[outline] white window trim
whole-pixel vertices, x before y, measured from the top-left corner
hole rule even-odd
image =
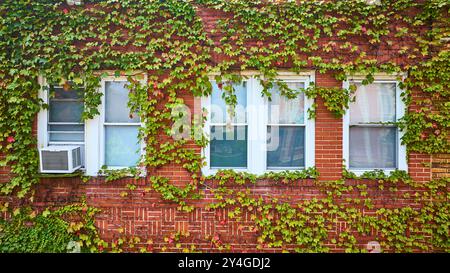
[[[104,138],[105,100],[105,82],[110,81],[127,81],[127,76],[107,76],[102,78],[101,85],[99,90],[102,94],[101,105],[99,105],[98,110],[100,114],[91,119],[86,121],[86,138],[85,142],[86,148],[86,175],[91,176],[97,176],[99,171],[104,164],[104,147],[105,143]],[[141,141],[141,155],[145,155],[145,148],[146,146],[145,141]],[[107,170],[118,170],[127,168],[129,167],[108,167]],[[133,123],[134,126],[138,124],[142,127],[146,124],[142,119],[140,123]],[[141,168],[141,176],[145,176],[146,172],[145,168]],[[145,73],[141,82],[145,83],[147,79]],[[110,125],[114,125],[111,122]]]
[[[127,76],[119,76],[121,77],[110,76],[106,77],[102,78],[99,92],[102,92],[102,96],[101,105],[98,106],[98,110],[101,115],[97,115],[92,119],[86,120],[84,124],[85,128],[84,132],[85,136],[84,146],[85,162],[84,170],[86,175],[91,176],[97,176],[104,162],[104,130],[103,121],[104,119],[105,81],[127,81]],[[42,109],[38,113],[37,129],[38,133],[38,148],[44,148],[49,146],[48,129],[48,109]],[[38,81],[41,87],[39,91],[39,98],[48,104],[48,98],[47,81],[43,76],[39,76]],[[141,146],[141,154],[145,156],[145,141],[142,141]],[[141,176],[145,176],[146,172],[145,168],[141,168]],[[141,82],[146,83],[147,77],[145,73]],[[111,167],[107,169],[122,169],[128,167]],[[139,126],[144,126],[145,122],[141,121]],[[108,72],[111,74],[114,72]],[[65,145],[66,143],[60,143]]]
[[[37,147],[38,147],[38,149],[41,149],[49,146],[66,145],[84,145],[84,155],[86,156],[86,141],[87,141],[87,138],[86,138],[86,122],[84,123],[85,130],[84,130],[84,142],[81,143],[80,142],[51,142],[49,141],[48,123],[49,123],[49,109],[41,108],[38,114],[37,118],[39,119],[37,120]],[[48,94],[48,88],[49,88],[47,80],[43,76],[40,76],[38,77],[38,82],[40,86],[40,90],[39,90],[38,97],[46,104],[49,105],[49,94]],[[86,166],[83,167],[80,170],[85,170]],[[85,158],[85,165],[86,165],[86,158]]]
[[[396,119],[398,120],[404,116],[406,107],[401,97],[402,91],[399,86],[399,78],[405,79],[406,75],[391,75],[384,73],[379,73],[374,75],[374,83],[396,83]],[[357,175],[361,175],[365,172],[369,171],[373,171],[376,169],[352,169],[346,164],[349,164],[349,132],[350,118],[349,111],[348,108],[344,115],[343,120],[343,156],[344,162],[349,170]],[[397,170],[401,170],[408,171],[407,157],[407,153],[406,146],[401,143],[401,139],[405,133],[398,128],[397,137],[397,160],[398,164],[397,168],[382,169],[385,174],[389,175],[392,171]],[[348,77],[348,80],[343,82],[343,88],[349,88],[350,82],[360,82],[365,79],[365,75],[358,74]]]
[[[267,169],[267,165],[266,155],[266,140],[268,120],[268,102],[267,98],[261,96],[262,87],[254,76],[258,73],[254,71],[245,71],[240,74],[247,76],[247,90],[251,90],[247,94],[247,105],[263,106],[264,111],[263,115],[254,111],[259,109],[253,109],[253,111],[247,111],[247,122],[248,130],[247,137],[254,140],[247,142],[247,168],[210,168],[210,148],[209,144],[202,149],[202,154],[205,158],[206,165],[202,169],[203,175],[214,175],[219,169],[230,169],[236,171],[247,172],[258,175],[268,172],[279,172],[287,170],[300,170],[304,168]],[[315,120],[308,117],[308,112],[313,106],[314,100],[305,97],[304,101],[305,105],[305,168],[313,167],[315,164]],[[308,71],[299,73],[280,71],[278,75],[277,79],[289,81],[304,82],[306,88],[315,81],[315,71]],[[203,129],[203,133],[209,138],[210,133],[209,130],[211,125],[209,117],[211,113],[211,96],[201,98],[201,103],[202,107],[208,113],[208,117],[205,122]],[[211,76],[211,81],[214,81],[213,76]]]

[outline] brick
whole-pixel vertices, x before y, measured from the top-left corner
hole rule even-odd
[[[195,202],[195,210],[189,213],[178,211],[176,204],[162,200],[159,194],[150,192],[142,196],[143,187],[149,184],[148,178],[139,180],[125,179],[106,184],[102,178],[94,179],[86,184],[78,179],[62,178],[58,179],[45,179],[36,187],[35,206],[62,205],[79,200],[81,196],[86,195],[88,204],[100,208],[101,212],[96,219],[96,224],[103,238],[116,238],[122,235],[117,232],[122,227],[126,234],[137,234],[154,240],[156,251],[164,247],[173,247],[164,242],[162,238],[178,231],[190,232],[197,249],[206,252],[217,251],[205,237],[213,236],[217,233],[222,238],[227,238],[234,251],[245,252],[255,252],[257,234],[248,230],[252,225],[251,212],[245,211],[240,221],[229,219],[227,210],[210,211],[205,208],[205,204],[216,201],[209,190],[202,189],[206,199]],[[342,178],[343,120],[335,117],[327,110],[322,99],[318,97],[315,124],[315,148],[316,166],[321,175],[319,181],[332,181]],[[270,181],[261,181],[249,188],[254,196],[276,197],[296,205],[299,201],[325,197],[312,180],[302,180],[290,185],[275,185]],[[425,183],[432,178],[450,177],[450,154],[427,155],[415,153],[410,153],[408,165],[410,174],[415,181]],[[376,207],[394,208],[402,205],[417,206],[412,199],[404,198],[398,195],[412,191],[402,187],[397,194],[379,190],[375,184],[367,190]],[[190,181],[190,175],[178,164],[169,164],[153,173],[169,177],[173,185],[184,185]],[[199,8],[198,13],[202,18],[206,31],[210,33],[219,19],[228,15],[211,9]],[[316,84],[320,87],[342,87],[342,82],[336,80],[332,72],[322,74],[316,72]],[[128,198],[119,197],[128,182],[136,182],[139,186]],[[332,225],[329,234],[334,236],[348,227],[341,219],[336,219],[337,223]],[[390,55],[389,50],[385,48],[370,54],[377,56],[379,62],[385,62]],[[10,177],[8,165],[0,168],[0,182],[7,182]],[[194,110],[195,99],[187,92],[181,96],[189,107]],[[376,234],[369,234],[364,237],[359,236],[361,248],[365,248],[363,243],[375,238]],[[185,147],[193,148],[200,154],[200,148],[190,141]],[[331,247],[333,252],[341,252],[346,250],[330,244],[325,244]],[[413,92],[413,100],[427,96],[419,92]],[[346,181],[350,185],[358,185],[361,181]],[[354,41],[365,47],[367,47],[367,41]],[[364,215],[375,215],[374,211],[364,211]],[[280,250],[267,248],[262,251],[275,252]],[[399,58],[396,62],[408,64],[406,60]],[[217,54],[212,58],[219,59],[224,57]],[[410,110],[417,109],[418,105],[411,105]],[[35,118],[33,133],[37,134]],[[392,48],[404,46],[395,43]],[[167,141],[168,137],[161,137],[161,141]],[[210,36],[217,40],[221,36]],[[288,245],[292,250],[296,245]],[[243,186],[235,188],[244,190]],[[354,194],[345,194],[352,197]],[[0,201],[6,200],[3,196]]]

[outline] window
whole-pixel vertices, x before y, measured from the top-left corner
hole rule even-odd
[[[39,112],[38,119],[38,144],[41,149],[49,145],[78,145],[82,147],[81,153],[82,161],[86,175],[96,176],[102,166],[112,169],[116,169],[137,166],[143,153],[145,143],[140,143],[138,137],[139,129],[142,125],[139,116],[135,113],[129,113],[128,100],[129,91],[126,86],[127,82],[127,77],[105,77],[102,82],[99,92],[103,92],[102,102],[98,109],[101,114],[82,123],[81,118],[83,110],[82,90],[65,90],[56,85],[54,95],[43,87],[40,93],[40,97],[49,103],[48,110],[44,109]],[[40,82],[42,86],[46,86],[45,80],[41,78]]]
[[[86,149],[87,155],[86,174],[96,176],[101,167],[105,166],[109,169],[117,169],[137,166],[143,153],[145,144],[142,140],[141,144],[138,137],[139,129],[142,124],[139,116],[135,113],[131,113],[128,106],[129,98],[128,100],[129,91],[127,88],[127,77],[116,77],[110,76],[102,79],[101,86],[99,91],[103,94],[102,99],[102,103],[99,107],[100,114],[91,119],[86,121]]]
[[[401,132],[395,122],[404,115],[404,105],[400,97],[400,90],[398,86],[398,82],[394,78],[386,76],[379,76],[374,82],[368,85],[362,85],[361,79],[355,78],[345,85],[356,84],[355,101],[351,103],[344,119],[344,158],[348,167],[353,171],[357,173],[376,169],[380,169],[388,171],[396,169],[406,170],[406,149],[401,143]]]
[[[57,145],[61,146],[72,145],[76,145],[81,147],[81,163],[83,167],[85,163],[85,125],[82,119],[82,114],[84,107],[82,96],[82,90],[71,89],[67,90],[60,86],[54,85],[47,85],[43,84],[44,87],[40,95],[41,99],[48,104],[48,109],[40,111],[38,119],[38,137],[39,147],[53,146]]]
[[[256,174],[261,174],[267,171],[289,170],[306,168],[314,165],[314,121],[307,119],[307,112],[313,102],[306,98],[302,91],[295,99],[289,99],[281,95],[279,86],[275,84],[271,91],[271,100],[261,96],[262,87],[257,79],[250,76],[246,81],[233,85],[237,99],[234,118],[231,118],[228,112],[228,107],[222,96],[226,86],[212,81],[213,90],[211,96],[202,99],[202,105],[208,114],[205,126],[205,134],[209,136],[210,143],[204,150],[204,154],[207,164],[203,169],[204,174],[213,174],[219,169],[233,169],[239,171],[246,171]],[[281,74],[279,79],[286,83],[289,88],[300,91],[308,86],[310,82],[314,80],[314,72],[297,75],[289,73]]]

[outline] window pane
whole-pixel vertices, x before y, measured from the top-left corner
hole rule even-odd
[[[68,123],[84,123],[81,119],[84,106],[82,99],[83,93],[79,90],[65,90],[60,87],[55,87],[53,95],[49,100],[49,122]],[[84,167],[84,158],[85,154],[84,149],[84,124],[76,125],[78,124],[48,124],[49,142],[54,142],[50,145],[73,145],[73,142],[77,142],[80,147],[81,163]]]
[[[269,123],[274,124],[304,124],[304,93],[299,94],[296,98],[292,99],[288,99],[287,97],[281,95],[278,85],[275,85],[271,90],[271,100],[269,103]],[[296,82],[288,82],[287,84],[290,89],[297,90],[304,87],[304,83]]]
[[[65,90],[61,87],[54,87],[54,98],[57,99],[81,99],[82,97],[82,92],[79,90]]]
[[[141,145],[138,143],[138,126],[105,126],[105,165],[110,166],[127,167],[136,166],[140,158],[140,149]]]
[[[267,168],[288,167],[305,167],[305,128],[300,126],[268,126],[267,153]]]
[[[135,112],[130,119],[130,112],[128,106],[128,98],[129,90],[125,86],[128,82],[120,81],[110,81],[105,83],[105,121],[113,123],[139,123],[139,118]]]
[[[49,125],[49,131],[84,131],[84,125]]]
[[[230,129],[225,126],[212,126],[211,129],[210,156],[210,163],[211,167],[238,167],[247,168],[247,126],[232,126]]]
[[[55,142],[84,142],[84,132],[78,133],[80,132],[76,133],[50,133],[50,141]]]
[[[211,96],[211,123],[225,123],[228,116],[226,109],[226,105],[225,101],[222,97],[224,91],[219,88],[216,82],[212,82],[213,90]],[[235,111],[235,116],[233,122],[242,123],[246,123],[246,114],[247,100],[246,83],[239,84],[234,84],[235,93],[237,98],[237,103]]]
[[[364,86],[360,84],[357,84],[357,89],[355,93],[355,102],[350,104],[350,123],[353,124],[376,122],[388,122],[397,120],[395,112],[396,108],[396,83],[374,83],[369,85]]]
[[[396,151],[396,144],[397,146],[396,136],[397,128],[363,127],[356,126],[358,127],[350,127],[349,143],[350,151],[349,164],[351,168],[368,168],[372,169],[377,168],[397,168]]]
[[[82,122],[81,117],[83,110],[83,103],[78,101],[54,101],[50,100],[49,111],[49,122]]]

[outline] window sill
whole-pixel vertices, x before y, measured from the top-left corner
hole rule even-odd
[[[298,167],[300,168],[269,168],[265,170],[263,174],[274,172],[274,173],[290,171],[303,171],[307,168],[303,167]]]
[[[295,172],[300,172],[305,171],[309,168],[302,167],[298,167],[300,168],[281,168],[267,169],[262,172],[252,172],[245,168],[206,168],[202,169],[202,174],[205,176],[209,176],[214,175],[219,171],[233,171],[237,173],[246,173],[258,176],[262,176],[273,173]]]
[[[397,168],[388,169],[349,169],[348,171],[354,174],[359,177],[365,174],[365,173],[372,172],[377,172],[382,171],[385,175],[389,176],[392,172],[397,171],[404,171],[406,170],[401,170]]]
[[[36,176],[39,178],[67,178],[80,177],[85,175],[85,171],[79,169],[72,173],[40,173]]]
[[[249,173],[248,169],[244,168],[203,168],[202,171],[202,175],[207,176],[217,175],[215,174],[219,171],[231,170],[235,172],[240,172]]]
[[[130,170],[132,169],[129,167],[108,167],[99,170],[96,175],[92,176],[93,177],[107,177],[116,176],[118,179],[123,178],[131,178],[136,177],[143,178],[147,177],[147,171],[145,168],[141,167],[137,168],[132,168],[136,170]],[[135,171],[136,173],[137,174],[132,173]]]

